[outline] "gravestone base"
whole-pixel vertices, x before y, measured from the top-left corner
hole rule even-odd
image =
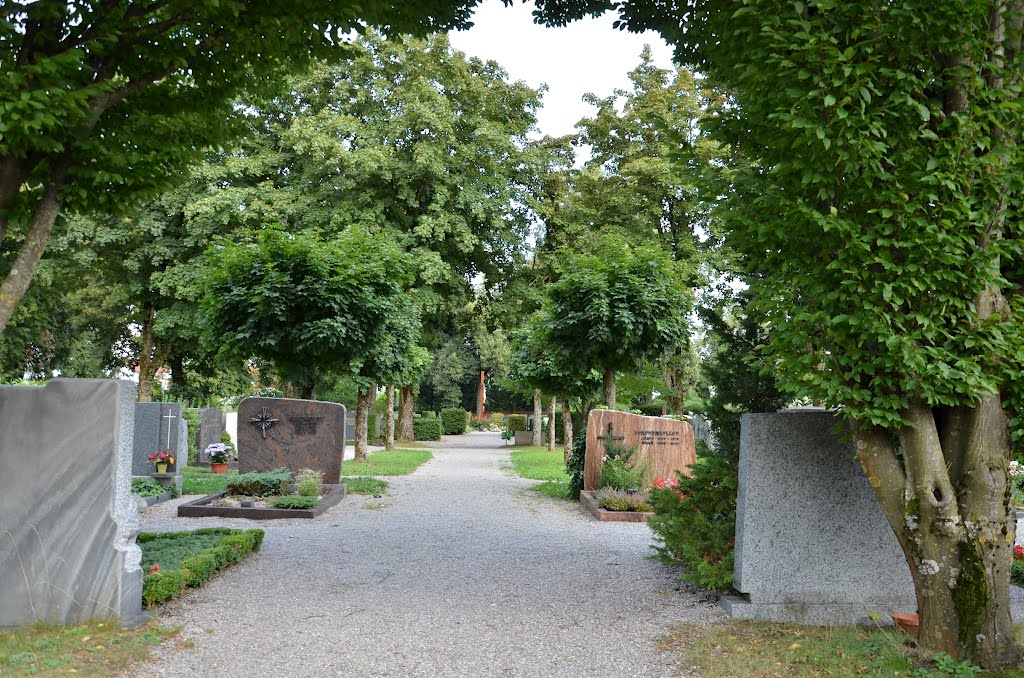
[[[162,487],[167,488],[174,487],[179,495],[181,494],[183,483],[183,475],[172,473],[153,473],[146,477],[152,478],[156,482]]]
[[[892,625],[891,613],[916,613],[917,601],[913,596],[904,599],[890,598],[883,601],[851,603],[847,601],[814,600],[766,603],[753,602],[745,595],[730,595],[721,597],[721,607],[732,619],[762,621],[785,622],[816,626],[858,625],[863,626]]]

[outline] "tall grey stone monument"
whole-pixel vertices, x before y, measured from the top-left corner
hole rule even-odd
[[[34,623],[73,624],[95,618],[116,617],[129,625],[141,620],[141,552],[135,541],[140,519],[131,491],[135,387],[130,381],[54,379],[44,387],[0,386],[0,413],[4,434],[0,439],[0,537],[5,545],[0,550],[0,628]]]

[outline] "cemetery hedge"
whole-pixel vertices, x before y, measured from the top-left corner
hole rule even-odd
[[[436,441],[441,440],[442,432],[442,424],[440,419],[434,418],[419,418],[413,420],[414,439],[418,441]]]
[[[179,596],[186,588],[197,588],[211,578],[214,573],[242,560],[251,553],[259,549],[264,537],[264,531],[260,529],[245,530],[224,528],[204,528],[200,530],[162,533],[140,533],[136,540],[143,552],[142,567],[147,573],[143,581],[143,602],[149,608]],[[154,566],[159,566],[158,570],[149,572]]]
[[[440,419],[443,433],[446,435],[459,435],[465,433],[469,412],[462,408],[445,408],[441,410]]]
[[[292,482],[293,476],[287,469],[281,468],[269,472],[240,474],[227,482],[226,489],[230,495],[251,496],[268,496],[284,494],[283,486]]]
[[[506,418],[508,430],[513,433],[526,430],[527,416],[522,414],[511,414]]]

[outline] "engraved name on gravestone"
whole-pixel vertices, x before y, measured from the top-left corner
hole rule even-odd
[[[627,446],[637,445],[637,459],[648,466],[646,484],[650,486],[656,478],[674,479],[676,470],[689,474],[689,466],[696,462],[696,457],[693,430],[688,423],[671,419],[638,415],[630,413],[607,410],[592,410],[588,416],[584,477],[584,490],[596,490],[600,488],[601,460],[609,435],[615,443]]]
[[[238,431],[239,473],[260,472],[286,467],[294,472],[306,468],[322,472],[326,483],[336,483],[340,480],[345,444],[345,408],[342,404],[307,400],[253,397],[244,399],[238,406]]]

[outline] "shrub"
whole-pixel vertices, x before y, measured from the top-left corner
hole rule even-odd
[[[468,412],[461,408],[443,408],[440,413],[440,419],[443,433],[447,435],[456,435],[463,434],[466,429]]]
[[[420,441],[425,440],[434,441],[441,440],[442,432],[442,425],[441,420],[434,418],[420,418],[414,420],[413,424],[415,440]]]
[[[642,405],[637,408],[642,415],[658,417],[662,416],[663,402],[657,401],[649,404]]]
[[[162,486],[150,478],[140,478],[132,478],[131,493],[144,497],[151,496],[158,496],[166,491]]]
[[[185,588],[185,580],[181,570],[158,571],[145,575],[143,582],[143,602],[148,608],[179,596]]]
[[[310,469],[301,469],[295,479],[296,492],[299,496],[308,497],[315,497],[319,495],[323,479],[323,473]]]
[[[306,509],[311,508],[321,503],[321,500],[315,496],[278,496],[270,497],[267,501],[268,507],[284,509]]]
[[[187,425],[187,432],[186,437],[188,444],[187,466],[195,466],[198,460],[198,449],[196,440],[201,424],[201,415],[199,409],[188,408],[182,407],[182,415]]]
[[[603,487],[594,494],[600,507],[606,510],[615,511],[648,512],[652,510],[650,505],[647,503],[645,495],[639,494],[630,494],[624,491],[615,489],[610,487]]]
[[[569,459],[566,464],[566,470],[569,475],[569,499],[578,500],[584,485],[586,439],[586,428],[584,425],[574,438],[572,451]]]
[[[513,433],[526,430],[527,416],[523,414],[511,414],[506,417],[506,419],[508,430]]]
[[[638,445],[629,446],[621,445],[606,438],[605,445],[605,457],[601,469],[600,487],[610,487],[617,490],[639,489],[643,488],[647,466],[634,458]]]
[[[226,487],[228,494],[247,496],[267,496],[278,495],[286,493],[286,486],[292,483],[292,475],[285,467],[270,472],[241,474],[228,481]]]
[[[503,427],[505,422],[505,417],[503,413],[499,412],[491,413],[490,419],[489,417],[491,423],[499,427]]]
[[[230,449],[232,457],[237,457],[236,448],[231,438],[230,434],[227,430],[223,430],[220,435],[219,442],[226,445]]]
[[[433,411],[425,411],[420,414],[423,418],[436,419],[437,417],[437,413]]]
[[[194,588],[201,586],[206,581],[210,579],[217,568],[217,562],[211,553],[204,552],[185,559],[181,564],[180,569],[186,586]]]
[[[376,440],[375,434],[376,430],[377,414],[372,412],[369,412],[367,417],[367,421],[368,441],[372,441]]]
[[[1024,560],[1013,558],[1011,566],[1011,583],[1019,587],[1024,587]]]

